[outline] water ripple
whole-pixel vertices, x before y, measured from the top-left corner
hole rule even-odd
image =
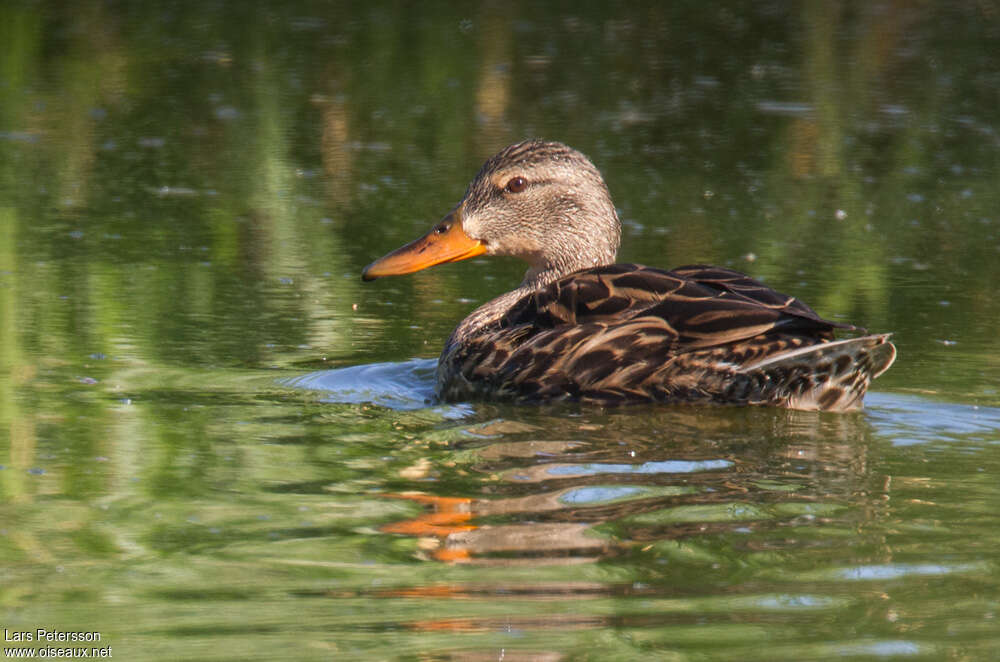
[[[1000,429],[1000,408],[941,402],[912,396],[878,393],[870,393],[866,399],[867,410],[875,426],[885,433],[895,446],[942,442],[943,440],[980,441],[987,443],[995,443]]]
[[[300,376],[279,380],[282,385],[325,392],[324,402],[348,404],[371,403],[397,410],[409,410],[425,408],[434,404],[434,394],[436,359],[413,359],[403,362],[391,362],[368,364],[315,372]]]

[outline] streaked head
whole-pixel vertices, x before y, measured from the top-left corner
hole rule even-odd
[[[484,254],[515,256],[530,264],[525,280],[529,282],[546,282],[578,269],[613,262],[620,242],[620,224],[603,178],[587,157],[561,143],[533,140],[512,145],[502,150],[486,162],[473,180],[461,202],[424,236],[368,265],[363,272],[364,280],[409,273],[438,264],[460,260]]]

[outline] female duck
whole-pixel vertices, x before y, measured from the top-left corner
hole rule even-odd
[[[558,142],[528,141],[507,147],[485,163],[457,207],[422,237],[366,266],[364,280],[414,272],[434,265],[484,255],[512,255],[530,264],[521,286],[477,308],[458,325],[442,350],[437,373],[437,394],[442,400],[499,399],[522,402],[573,400],[603,404],[650,402],[762,405],[841,411],[859,408],[870,381],[890,367],[896,355],[887,333],[835,340],[833,329],[862,330],[822,319],[808,306],[734,270],[697,264],[668,271],[614,262],[620,239],[620,223],[601,174],[584,155]]]

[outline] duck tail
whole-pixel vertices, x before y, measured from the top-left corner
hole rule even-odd
[[[751,378],[751,383],[761,384],[761,396],[771,404],[781,404],[794,409],[836,411],[849,411],[861,408],[864,395],[871,381],[887,370],[895,360],[896,348],[890,341],[891,334],[876,334],[807,346],[781,353],[741,368],[739,372]],[[776,395],[782,402],[772,402]]]

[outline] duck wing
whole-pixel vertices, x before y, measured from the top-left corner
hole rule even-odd
[[[831,343],[834,329],[861,329],[823,319],[798,299],[775,291],[744,274],[724,268],[698,265],[667,271],[631,264],[616,264],[574,272],[518,300],[500,320],[462,344],[446,351],[439,365],[439,396],[447,400],[487,397],[520,401],[582,400],[608,404],[636,401],[696,402],[771,404],[809,408],[857,407],[872,375],[845,374],[838,382],[851,381],[850,397],[818,399],[841,365],[840,355],[868,351],[871,344],[887,343],[887,337],[846,347],[835,357],[829,352],[810,353],[809,348]],[[856,362],[865,373],[875,371],[860,357]]]
[[[500,321],[501,329],[529,325],[537,332],[559,327],[593,323],[614,324],[643,319],[676,338],[670,345],[675,352],[729,344],[775,330],[817,334],[817,339],[831,339],[834,328],[864,331],[856,326],[825,320],[797,298],[780,293],[744,274],[730,269],[704,265],[687,266],[668,271],[632,264],[615,264],[574,272],[519,300]]]

